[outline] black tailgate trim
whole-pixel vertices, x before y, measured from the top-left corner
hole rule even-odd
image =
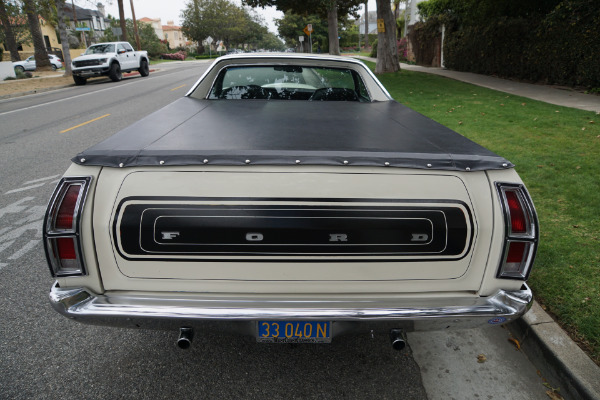
[[[202,261],[202,256],[231,256],[226,259],[212,258],[205,260],[213,262],[263,262],[268,261],[303,262],[371,262],[460,260],[468,254],[474,237],[473,222],[470,209],[464,202],[451,200],[344,199],[240,198],[144,197],[127,197],[119,203],[113,223],[114,242],[120,256],[128,260]],[[291,203],[274,205],[255,205],[259,201]],[[339,203],[335,205],[298,205],[298,203]],[[210,202],[214,204],[181,204],[182,201],[193,202]],[[241,205],[221,204],[217,202],[249,202]],[[418,206],[429,203],[442,203],[448,206]],[[281,258],[299,256],[312,257],[305,259]],[[202,230],[207,224],[211,227],[210,231]],[[126,204],[132,201],[149,203]],[[382,202],[395,204],[382,206]],[[396,260],[389,257],[403,257]]]

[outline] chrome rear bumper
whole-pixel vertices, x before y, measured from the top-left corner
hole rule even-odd
[[[171,329],[183,326],[228,327],[254,335],[257,320],[292,320],[333,321],[335,335],[347,330],[374,330],[380,328],[397,327],[410,331],[467,328],[505,323],[517,319],[529,309],[532,301],[532,292],[525,283],[519,291],[500,290],[492,296],[486,297],[471,296],[435,298],[417,297],[404,298],[394,297],[368,298],[363,296],[354,298],[340,296],[320,298],[311,297],[285,298],[248,296],[244,297],[204,295],[200,297],[181,293],[129,293],[109,292],[102,295],[94,294],[85,288],[75,288],[61,289],[56,282],[50,291],[50,301],[55,310],[67,317],[83,323],[149,329]]]

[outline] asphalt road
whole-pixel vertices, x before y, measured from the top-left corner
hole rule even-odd
[[[55,185],[74,155],[185,94],[209,64],[204,62],[163,64],[147,78],[132,77],[116,83],[105,80],[89,81],[88,85],[0,101],[0,399],[62,399],[73,398],[96,399],[248,398],[399,399],[546,399],[545,389],[535,367],[511,344],[508,330],[498,327],[475,331],[409,334],[409,347],[402,352],[392,350],[387,337],[342,337],[327,345],[268,345],[255,343],[253,339],[197,332],[191,350],[183,351],[175,347],[176,332],[141,331],[83,325],[67,320],[52,310],[46,297],[53,282],[48,271],[40,238],[45,205]],[[485,354],[486,363],[477,362],[480,354]]]

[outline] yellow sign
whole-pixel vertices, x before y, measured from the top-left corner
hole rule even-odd
[[[303,30],[306,35],[310,36],[313,31],[312,26],[312,24],[308,24]]]
[[[378,32],[381,33],[385,33],[385,26],[384,19],[377,19],[377,24]]]

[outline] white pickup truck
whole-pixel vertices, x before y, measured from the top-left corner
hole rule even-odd
[[[73,78],[76,85],[85,85],[88,78],[96,76],[108,76],[113,81],[117,82],[121,80],[123,72],[138,71],[142,77],[149,76],[149,59],[146,51],[137,51],[127,42],[109,42],[95,44],[87,48],[83,54],[72,61],[72,68]]]

